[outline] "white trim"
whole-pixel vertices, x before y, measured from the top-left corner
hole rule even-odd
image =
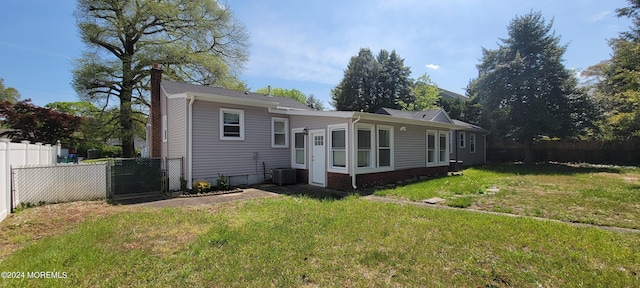
[[[466,148],[466,133],[463,131],[459,131],[457,142],[458,141],[459,148],[463,149]]]
[[[289,119],[287,118],[275,117],[271,117],[271,147],[274,148],[288,148],[289,146]],[[281,145],[275,144],[275,123],[278,122],[284,122],[284,129],[283,134],[285,137],[284,141],[285,141],[284,145]]]
[[[428,167],[437,166],[439,161],[438,160],[438,152],[439,154],[438,145],[438,131],[434,130],[427,130],[426,133],[426,148],[425,146],[426,152],[426,166]],[[429,162],[429,135],[433,135],[434,136],[433,159],[434,161]]]
[[[162,142],[167,142],[168,138],[168,128],[167,115],[163,115],[165,116],[162,116]]]
[[[195,100],[195,95],[189,100],[188,107],[188,122],[187,149],[189,150],[187,154],[187,158],[188,163],[187,168],[187,187],[192,189],[193,169],[193,138],[192,140],[193,134],[193,104]]]
[[[277,108],[279,103],[271,101],[265,101],[253,99],[240,98],[234,97],[211,94],[202,93],[196,92],[185,92],[168,95],[167,93],[167,99],[181,99],[193,97],[197,96],[199,101],[204,101],[215,102],[225,104],[233,104],[249,106],[258,107],[273,108]]]
[[[382,125],[377,125],[376,130],[376,165],[378,169],[383,169],[391,171],[394,170],[395,164],[394,151],[395,147],[394,142],[395,142],[394,133],[394,126]],[[380,146],[379,131],[388,129],[390,140],[389,138],[390,160],[390,166],[380,166]]]
[[[449,123],[445,123],[426,120],[412,119],[408,118],[396,117],[388,115],[371,113],[366,112],[346,111],[310,111],[271,109],[270,107],[269,111],[270,113],[286,115],[310,116],[319,117],[346,118],[366,120],[379,122],[396,123],[407,125],[417,125],[430,128],[431,129],[445,129],[458,130],[465,129],[466,127]]]
[[[376,145],[375,141],[376,139],[375,135],[376,131],[374,124],[357,123],[355,126],[355,136],[353,140],[355,144],[353,154],[354,152],[355,160],[354,164],[358,172],[363,171],[374,169],[376,168],[375,164],[376,160],[374,156],[376,149]],[[370,143],[369,152],[368,166],[359,167],[359,145],[358,141],[359,137],[358,134],[359,130],[367,130],[370,132],[369,143]]]
[[[244,116],[244,110],[227,108],[219,108],[219,140],[226,140],[239,141],[244,140],[245,125]],[[224,135],[224,113],[235,114],[239,114],[239,137],[227,136]]]
[[[344,124],[336,124],[327,126],[328,132],[328,136],[326,137],[327,141],[327,153],[326,157],[330,160],[328,161],[326,170],[329,172],[340,173],[348,173],[350,165],[349,160],[349,147],[348,126],[345,122]],[[333,167],[333,150],[332,143],[333,145],[332,132],[335,130],[343,130],[345,134],[344,137],[345,141],[345,145],[344,149],[345,153],[345,167]]]
[[[294,128],[296,129],[292,129],[291,136],[291,144],[292,142],[291,149],[291,167],[293,168],[302,169],[306,169],[307,165],[307,151],[308,143],[306,135],[304,135],[304,128]],[[299,165],[296,161],[296,139],[295,134],[299,134],[297,133],[303,133],[303,152],[304,156],[303,159],[304,163]]]
[[[310,130],[308,134],[307,142],[309,142],[309,151],[307,159],[307,163],[309,163],[308,178],[308,184],[316,186],[325,187],[327,186],[327,172],[329,171],[328,166],[327,156],[328,146],[328,138],[325,129],[316,129],[314,130]],[[313,163],[312,159],[313,155],[313,143],[314,139],[312,139],[314,133],[322,133],[324,144],[324,160],[323,158],[324,164],[323,183],[313,182]]]
[[[448,131],[444,131],[440,130],[438,133],[437,141],[438,145],[438,160],[439,166],[448,165],[449,165],[449,149],[448,145],[449,141],[449,135]],[[445,152],[444,150],[445,159],[442,159],[441,154],[440,140],[444,135],[445,139],[445,146]]]

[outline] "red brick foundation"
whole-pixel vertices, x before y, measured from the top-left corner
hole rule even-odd
[[[360,188],[369,188],[377,186],[383,186],[389,184],[394,184],[399,181],[422,177],[436,177],[448,175],[447,174],[449,166],[442,166],[440,167],[423,167],[376,173],[360,174],[356,176],[356,185]],[[346,191],[353,191],[351,183],[351,177],[347,174],[327,172],[327,187],[331,189]]]
[[[305,184],[309,183],[308,179],[309,171],[306,169],[296,169],[296,182],[299,183]]]

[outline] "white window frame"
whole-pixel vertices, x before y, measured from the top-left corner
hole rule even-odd
[[[289,146],[289,120],[288,118],[272,117],[271,120],[271,147],[274,148],[288,148]],[[281,134],[284,135],[285,139],[284,138],[285,142],[282,146],[282,144],[275,144],[275,138],[276,134],[275,127],[276,122],[283,122],[284,124],[284,133]]]
[[[466,146],[466,133],[460,130],[458,139],[459,143],[459,148],[465,148]]]
[[[476,134],[474,133],[470,133],[469,136],[469,141],[470,153],[476,153]]]
[[[328,153],[326,153],[328,158],[329,158],[327,170],[328,172],[343,173],[347,173],[349,168],[349,146],[348,127],[346,123],[342,124],[328,125],[328,135],[326,138],[329,140],[325,143],[328,143],[327,147]],[[333,131],[337,131],[339,130],[343,130],[345,134],[345,145],[344,149],[345,153],[345,167],[333,166],[333,141],[332,137]]]
[[[438,158],[439,154],[438,143],[439,140],[438,135],[438,131],[432,130],[427,130],[426,135],[426,148],[425,146],[426,152],[426,161],[427,167],[434,166],[438,165]],[[433,161],[429,162],[429,135],[433,135],[434,136]]]
[[[162,142],[167,142],[168,140],[168,126],[167,115],[166,115],[162,117]]]
[[[393,170],[394,168],[394,126],[378,125],[376,128],[376,143],[375,141],[376,147],[376,164],[379,170]],[[379,131],[384,130],[389,131],[389,147],[385,147],[381,149],[390,149],[390,166],[380,166],[380,152],[381,148],[380,146]]]
[[[449,144],[448,146],[449,140],[449,132],[447,131],[438,131],[437,136],[438,134],[437,140],[437,144],[436,146],[438,147],[436,151],[438,152],[438,162],[440,166],[445,165],[449,165]],[[440,139],[443,135],[445,138],[445,144],[444,155],[445,155],[444,159],[440,159],[443,157],[440,157],[442,148],[438,146],[440,146]]]
[[[370,124],[358,123],[356,126],[356,136],[354,140],[356,145],[355,144],[355,149],[354,153],[356,153],[356,163],[354,163],[358,170],[366,170],[375,168],[374,163],[376,163],[374,157],[376,149],[376,139],[375,135],[376,131],[374,124]],[[360,130],[368,130],[370,133],[370,137],[369,141],[370,145],[369,153],[368,166],[360,167],[358,163],[360,159],[358,158],[359,154],[358,131]]]
[[[220,108],[219,117],[219,140],[231,140],[240,141],[245,139],[245,127],[244,114],[244,110],[227,108]],[[227,136],[224,135],[224,126],[225,128],[224,119],[224,113],[235,114],[239,114],[239,137]]]
[[[456,137],[455,136],[457,131],[453,130],[450,130],[449,132],[450,136],[449,134],[450,139],[449,146],[450,153],[453,153],[455,146],[456,148],[457,143],[455,143],[456,139]]]
[[[307,135],[304,135],[304,128],[294,128],[296,129],[292,129],[291,136],[292,141],[291,150],[291,167],[293,168],[304,169],[306,168],[307,158]],[[296,162],[296,158],[297,150],[299,150],[300,149],[296,147],[296,139],[295,134],[299,134],[297,133],[302,133],[303,135],[303,148],[302,148],[304,156],[303,159],[304,163],[300,164]]]

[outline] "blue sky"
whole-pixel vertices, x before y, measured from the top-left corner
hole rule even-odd
[[[500,38],[507,38],[507,26],[514,17],[540,10],[547,21],[554,19],[554,29],[561,38],[561,43],[570,45],[564,57],[566,67],[581,70],[608,58],[612,52],[606,41],[629,29],[630,21],[615,17],[615,9],[628,6],[625,0],[523,0],[519,1],[505,0],[419,0],[341,1],[245,0],[226,3],[250,34],[250,59],[241,77],[252,90],[268,86],[299,90],[308,95],[313,94],[329,108],[330,92],[341,80],[350,58],[356,55],[361,48],[369,48],[375,53],[383,49],[396,51],[411,69],[414,79],[426,72],[438,86],[462,94],[470,79],[476,76],[482,47],[495,49]],[[17,88],[23,99],[30,98],[39,106],[56,101],[79,101],[71,85],[73,61],[80,56],[84,46],[79,39],[73,15],[75,0],[50,1],[22,0],[18,1],[4,1],[0,6],[0,74],[6,86]]]

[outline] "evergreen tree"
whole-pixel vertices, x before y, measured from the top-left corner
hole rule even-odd
[[[609,44],[613,51],[612,58],[590,67],[583,72],[583,76],[595,76],[597,81],[593,86],[593,96],[603,116],[600,123],[601,132],[605,138],[624,138],[632,136],[640,136],[640,0],[630,0],[630,7],[622,8],[617,10],[617,17],[629,17],[634,21],[630,31],[621,32],[619,37],[610,40]]]
[[[390,53],[385,50],[381,50],[377,56],[377,60],[380,65],[380,69],[378,77],[378,89],[372,111],[374,112],[380,108],[392,108],[399,109],[402,103],[412,102],[414,97],[412,97],[412,81],[410,78],[411,71],[409,67],[404,66],[404,59],[400,58],[394,50]]]
[[[339,84],[332,91],[333,106],[340,111],[370,111],[373,109],[372,104],[376,97],[376,83],[378,78],[379,64],[374,57],[370,49],[366,48],[362,48],[357,55],[351,58],[347,68],[344,73],[344,77]]]
[[[312,94],[310,94],[306,101],[307,106],[314,110],[321,111],[325,110],[324,105],[321,100],[317,98]]]
[[[350,111],[358,111],[373,112],[382,107],[400,109],[399,101],[403,101],[407,103],[413,102],[413,96],[410,89],[412,80],[409,77],[411,72],[409,68],[404,66],[404,60],[399,57],[395,51],[389,52],[385,50],[381,50],[375,58],[370,49],[366,48],[362,48],[357,55],[351,58],[342,80],[336,87],[332,89],[332,104],[337,110]]]
[[[532,143],[535,139],[542,136],[557,137],[575,136],[590,121],[587,111],[588,103],[585,92],[577,88],[577,79],[570,70],[564,67],[562,57],[566,50],[567,45],[560,45],[560,38],[551,30],[553,21],[547,24],[540,13],[531,13],[515,18],[508,27],[509,38],[502,39],[497,50],[483,49],[482,63],[478,64],[479,76],[471,82],[467,92],[483,106],[480,116],[481,123],[496,135],[514,138],[525,144],[525,163],[532,163],[534,159]]]

